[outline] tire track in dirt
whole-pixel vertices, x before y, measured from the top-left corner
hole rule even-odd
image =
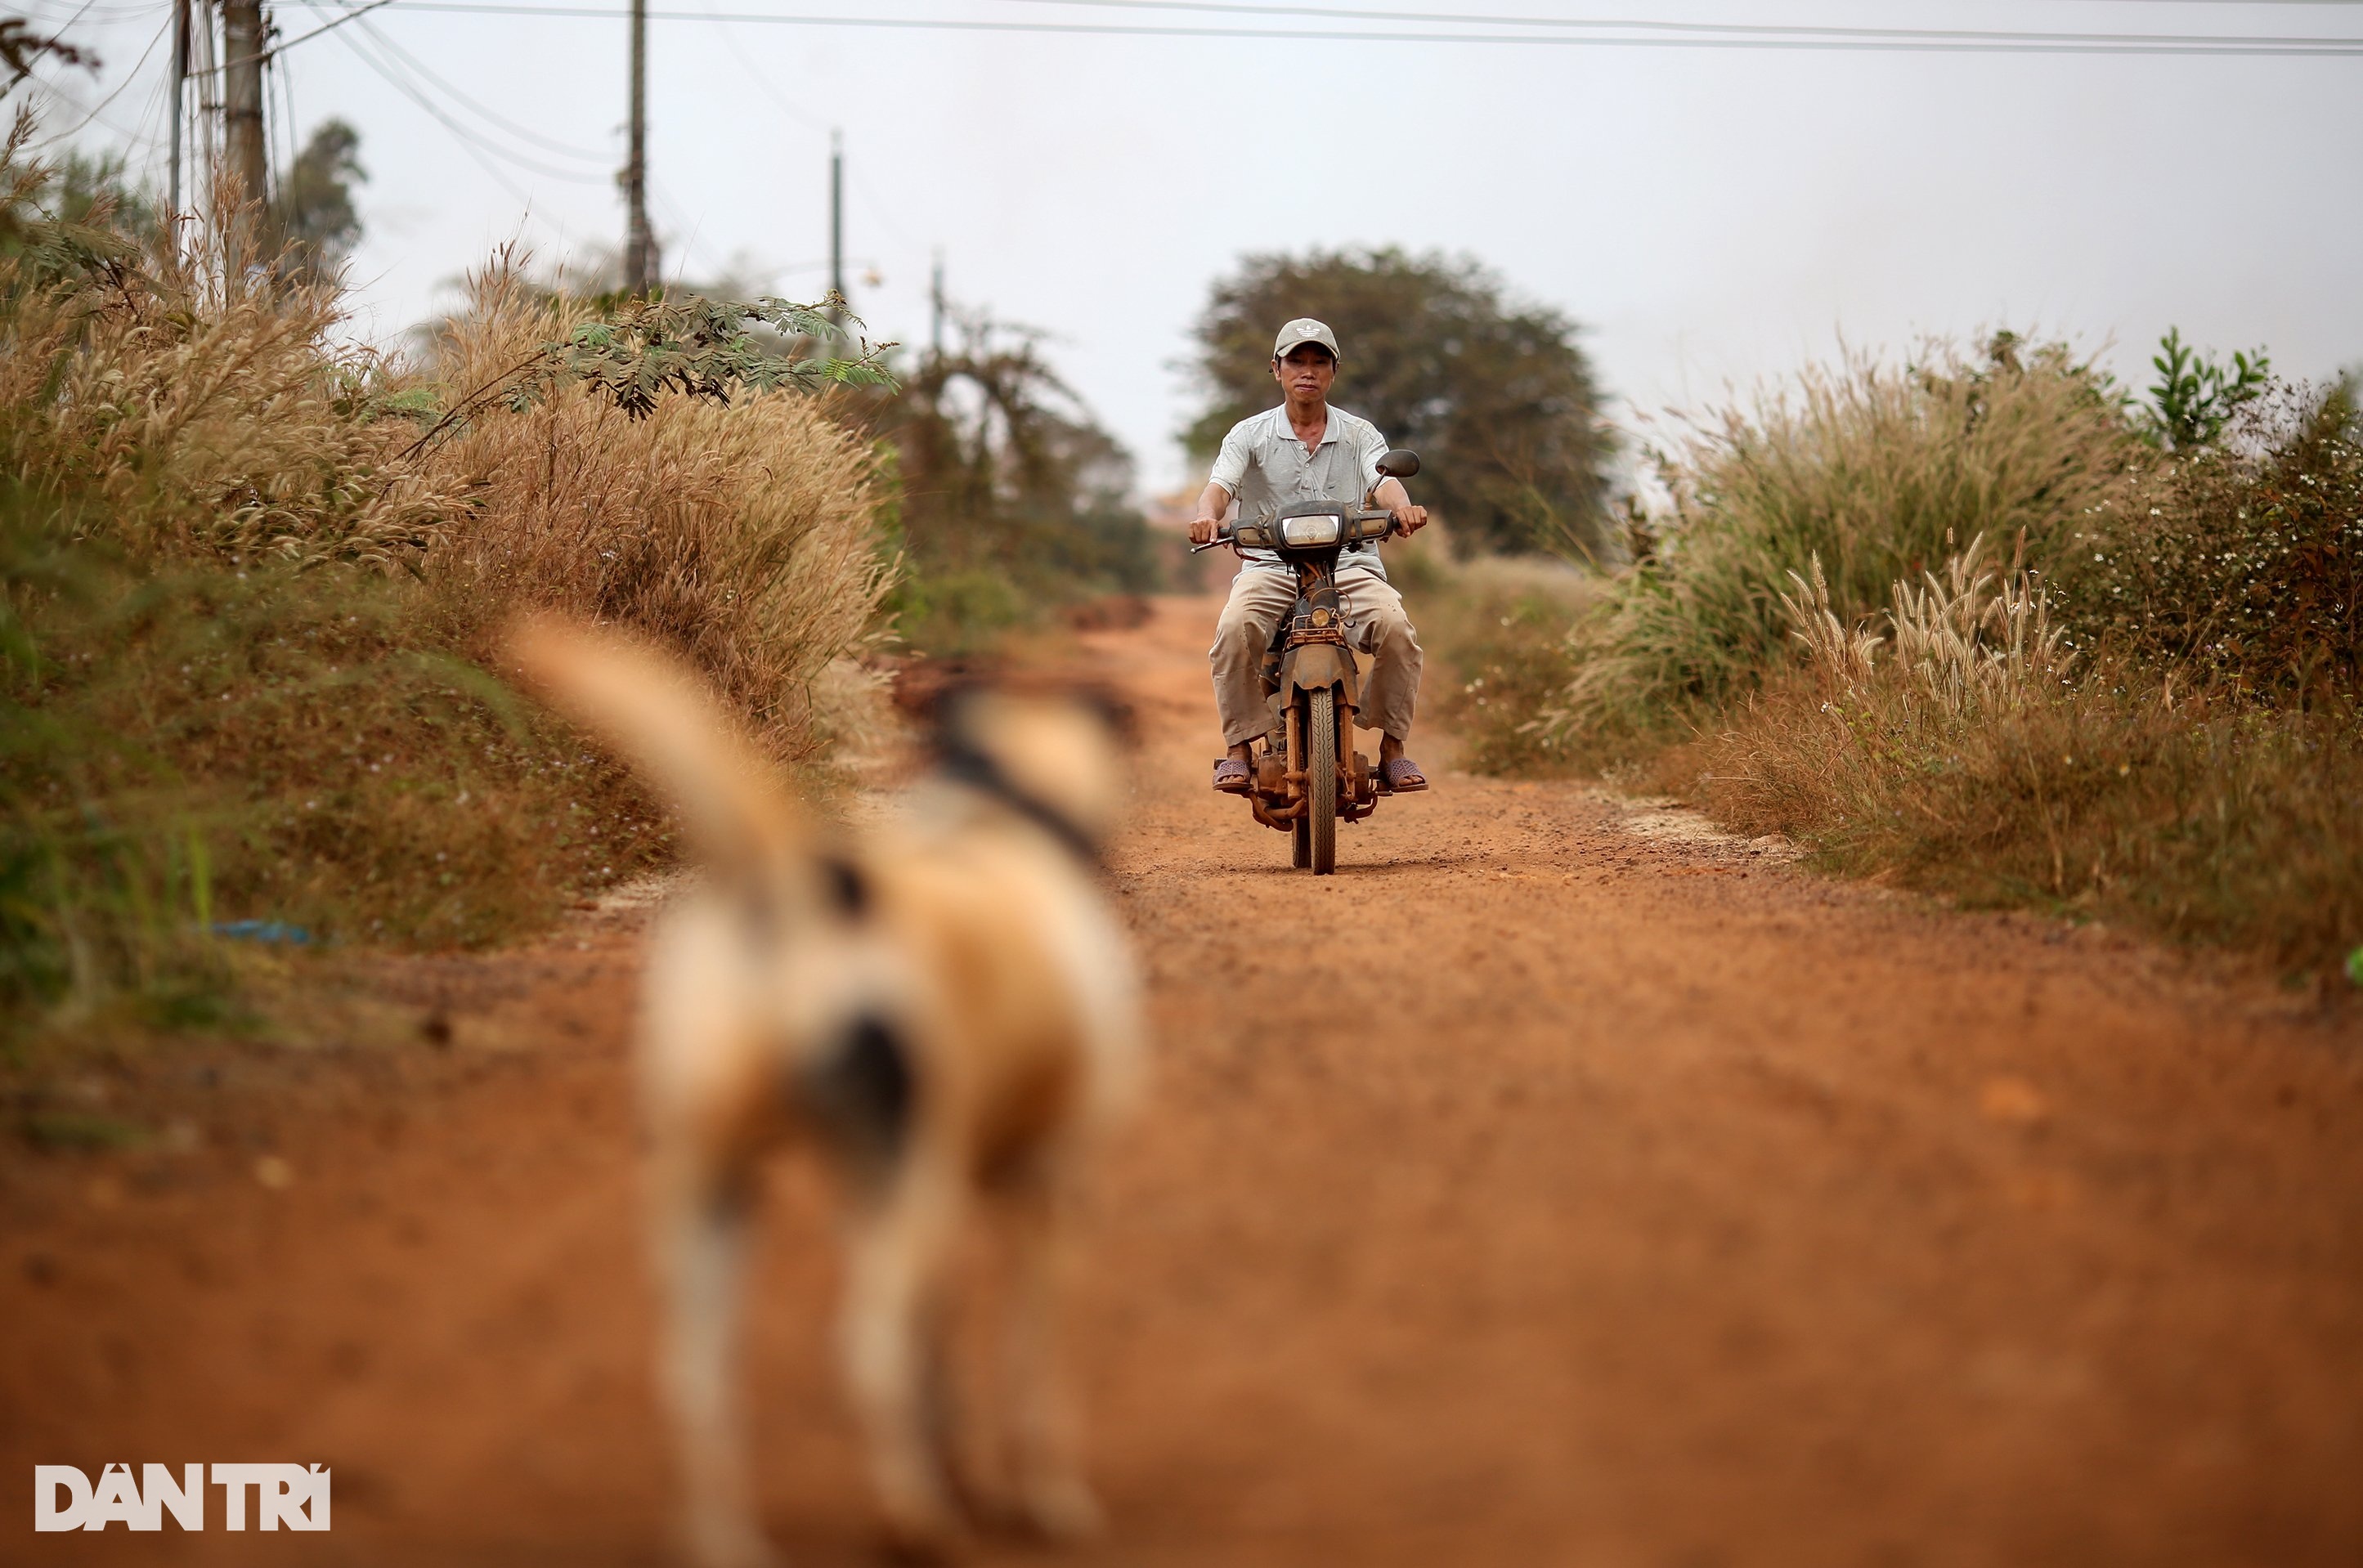
[[[1086,635],[1137,701],[1147,738],[1134,823],[1115,855],[1115,892],[1140,941],[1161,1050],[1149,1113],[1113,1154],[1073,1320],[1114,1533],[1075,1563],[2351,1563],[2363,1547],[2363,1049],[2354,1018],[2314,1019],[2139,944],[2031,920],[1963,915],[1800,872],[1758,846],[1682,835],[1594,790],[1451,777],[1343,832],[1335,879],[1287,871],[1286,842],[1203,787],[1215,744],[1202,656],[1211,604],[1165,601],[1144,628]],[[621,1049],[635,920],[612,917],[536,951],[395,968],[386,983],[457,1018],[451,1050],[354,1048],[214,1119],[204,1153],[1,1165],[0,1458],[8,1463],[303,1457],[338,1466],[330,1536],[17,1537],[29,1562],[621,1564],[663,1562],[664,1469],[649,1384]],[[868,1506],[825,1352],[835,1268],[818,1184],[787,1168],[775,1189],[750,1334],[770,1526],[794,1562],[868,1562]],[[266,1190],[228,1130],[280,1150],[295,1180]]]

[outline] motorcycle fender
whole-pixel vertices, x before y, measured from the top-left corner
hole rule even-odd
[[[1339,645],[1315,643],[1293,649],[1281,677],[1282,694],[1292,699],[1296,691],[1312,691],[1342,684],[1344,699],[1349,705],[1356,702],[1358,670],[1351,652]]]

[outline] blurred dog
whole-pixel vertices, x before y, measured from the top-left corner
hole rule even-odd
[[[899,1546],[932,1550],[954,1539],[961,1522],[938,1322],[955,1241],[988,1208],[1005,1219],[1012,1253],[1005,1420],[1011,1507],[1020,1522],[1059,1538],[1090,1530],[1098,1510],[1080,1474],[1053,1357],[1053,1314],[1066,1209],[1086,1139],[1129,1099],[1140,1067],[1140,1030],[1130,953],[1096,881],[1096,846],[1121,801],[1120,756],[1109,714],[1069,694],[957,684],[937,699],[936,769],[911,790],[905,823],[856,838],[827,835],[797,805],[696,679],[670,657],[616,635],[543,619],[517,627],[510,649],[543,696],[605,738],[671,802],[708,874],[660,920],[645,977],[640,1081],[652,1148],[655,1259],[667,1320],[660,1370],[679,1430],[692,1550],[710,1568],[769,1561],[755,1514],[736,1398],[735,1311],[759,1160],[795,1142],[816,1148],[842,1179],[849,1253],[840,1350],[890,1532]]]

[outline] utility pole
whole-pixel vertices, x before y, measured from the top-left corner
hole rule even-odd
[[[184,86],[190,64],[190,0],[174,0],[172,17],[169,200],[169,216],[176,218],[182,209],[182,186]]]
[[[627,204],[627,226],[623,283],[628,293],[646,296],[656,290],[660,267],[658,248],[648,220],[646,193],[647,0],[632,0],[630,17],[629,160],[622,175]]]
[[[945,307],[943,255],[938,248],[934,254],[931,282],[931,352],[934,359],[940,361],[943,352],[943,332]]]
[[[843,303],[846,297],[843,267],[843,160],[841,130],[831,129],[829,288],[839,303],[830,308],[841,334],[846,312]]]
[[[223,0],[224,112],[227,171],[238,187],[233,204],[266,204],[268,193],[262,92],[264,36],[261,0]],[[267,212],[261,226],[268,228]]]

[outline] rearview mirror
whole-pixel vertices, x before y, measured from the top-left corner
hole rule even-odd
[[[1401,479],[1415,476],[1420,470],[1420,460],[1416,453],[1408,449],[1398,448],[1387,450],[1377,462],[1377,470],[1381,476]]]

